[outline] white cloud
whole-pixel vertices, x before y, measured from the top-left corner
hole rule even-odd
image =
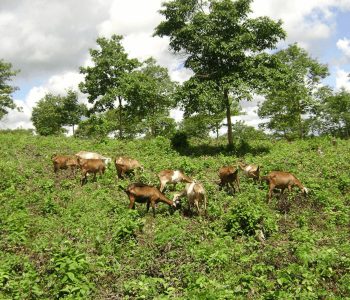
[[[350,91],[350,80],[349,75],[350,73],[340,69],[336,71],[336,89],[338,89],[338,90],[343,87],[344,88],[349,91]]]
[[[124,35],[123,44],[130,57],[135,57],[141,60],[153,56],[160,65],[168,67],[172,79],[181,82],[190,76],[191,72],[182,68],[184,58],[173,56],[168,50],[168,38],[151,37],[155,28],[163,18],[158,12],[161,8],[162,0],[85,0],[83,5],[81,1],[59,0],[44,1],[40,0],[1,0],[0,19],[0,57],[12,63],[16,69],[21,69],[13,84],[21,87],[17,82],[39,82],[45,82],[32,87],[29,93],[22,99],[16,99],[23,105],[23,113],[12,112],[0,122],[2,129],[7,123],[9,127],[17,124],[30,126],[31,109],[46,92],[63,93],[69,88],[75,89],[82,77],[78,72],[78,66],[92,65],[87,49],[96,47],[96,39],[99,34],[109,37],[113,34]],[[255,0],[252,5],[254,16],[266,16],[283,20],[283,26],[288,35],[286,43],[298,42],[301,46],[310,51],[313,56],[319,57],[330,47],[325,45],[330,37],[336,32],[337,11],[350,11],[350,0]],[[257,119],[250,107],[255,107],[257,103],[251,102],[242,105],[248,109],[249,115],[243,117],[253,126]],[[350,47],[348,38],[338,39],[337,47],[349,57]],[[349,86],[349,81],[339,69],[336,75],[336,86]]]
[[[350,40],[346,38],[342,38],[344,39],[339,39],[336,44],[338,48],[339,49],[348,57],[350,58]]]
[[[323,42],[329,38],[335,33],[336,27],[336,18],[335,9],[337,9],[345,11],[350,9],[350,0],[344,0],[287,0],[283,1],[277,0],[255,0],[252,5],[254,16],[261,16],[265,15],[273,18],[274,19],[281,19],[283,22],[283,27],[287,33],[286,44],[297,42],[303,47],[315,54],[320,54],[324,49]]]
[[[34,128],[30,120],[32,113],[33,108],[34,108],[39,100],[43,98],[46,94],[51,93],[55,95],[66,95],[67,90],[71,89],[74,91],[78,91],[78,84],[83,80],[83,75],[76,72],[71,71],[62,74],[51,76],[44,85],[36,86],[32,87],[26,96],[24,100],[15,100],[16,105],[22,108],[21,112],[15,110],[11,110],[0,122],[0,129],[8,128],[12,129],[21,128]],[[79,101],[85,103],[87,102],[86,98],[80,93],[78,93]]]
[[[22,0],[5,1],[1,0],[0,27],[0,57],[12,63],[17,68],[21,70],[19,77],[31,77],[44,74],[50,76],[54,72],[58,73],[77,67],[81,64],[83,55],[91,45],[97,36],[97,24],[106,18],[110,1],[85,0],[83,5],[78,1],[62,0],[58,1]]]

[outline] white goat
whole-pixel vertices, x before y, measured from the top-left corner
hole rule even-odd
[[[185,188],[182,192],[176,193],[174,194],[173,201],[176,202],[180,197],[187,196],[189,208],[190,210],[191,206],[196,206],[199,215],[200,213],[199,205],[203,203],[204,207],[204,211],[206,212],[207,200],[206,193],[204,188],[202,184],[201,184],[194,181],[186,184]]]
[[[81,151],[80,151],[74,155],[76,156],[83,159],[99,159],[103,160],[106,165],[109,165],[107,164],[111,163],[112,159],[108,157],[103,156],[95,152]]]

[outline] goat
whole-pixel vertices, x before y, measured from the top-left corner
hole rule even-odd
[[[126,174],[131,173],[132,173],[137,169],[141,169],[143,172],[143,166],[135,159],[130,158],[122,156],[115,158],[115,165],[117,172],[118,178],[122,179],[123,178],[124,178]]]
[[[218,175],[220,179],[219,185],[220,187],[221,188],[225,186],[230,185],[234,194],[236,192],[236,186],[238,191],[239,193],[240,191],[240,183],[238,173],[238,169],[232,166],[224,166],[219,169]]]
[[[101,177],[103,173],[104,174],[106,167],[105,162],[101,159],[87,159],[79,158],[78,156],[78,162],[80,166],[82,174],[81,182],[81,186],[82,185],[87,182],[87,175],[93,173],[94,175],[93,180],[96,180],[96,174],[99,173]]]
[[[75,156],[84,159],[99,159],[103,160],[106,165],[109,165],[107,164],[111,163],[111,158],[103,156],[95,152],[79,151],[79,152],[75,154]]]
[[[189,177],[185,175],[182,171],[176,170],[171,170],[167,169],[162,171],[158,174],[158,177],[160,181],[160,190],[162,193],[164,189],[166,184],[169,183],[173,184],[175,189],[177,183],[179,182],[183,182],[190,183],[194,181]]]
[[[174,194],[173,201],[177,201],[180,197],[187,196],[189,208],[190,210],[191,206],[195,206],[197,208],[198,216],[200,213],[199,204],[203,203],[204,207],[204,211],[206,212],[207,203],[207,199],[205,190],[202,184],[201,184],[194,181],[190,183],[187,183],[185,188],[182,192],[176,193]]]
[[[251,178],[254,180],[254,183],[258,183],[256,182],[259,181],[260,175],[260,166],[258,166],[254,164],[249,164],[238,162],[238,164],[241,169],[244,173],[246,177]]]
[[[297,186],[304,194],[305,195],[307,195],[308,191],[308,189],[302,185],[300,181],[292,174],[288,172],[276,171],[272,171],[266,176],[261,177],[261,181],[262,180],[266,181],[269,185],[268,200],[268,202],[270,202],[274,188],[282,189],[280,195],[282,195],[285,189],[288,188],[288,191],[291,192],[293,186]]]
[[[169,199],[159,191],[156,187],[147,185],[142,183],[133,183],[128,186],[125,191],[129,198],[130,203],[129,204],[129,209],[135,209],[135,202],[142,203],[146,202],[147,206],[147,213],[149,210],[150,205],[152,206],[153,214],[155,218],[155,210],[157,202],[162,202],[167,204],[172,207],[176,208],[177,202]]]
[[[54,166],[54,173],[57,173],[58,170],[63,169],[67,169],[69,168],[73,174],[74,176],[75,174],[75,169],[80,166],[79,165],[77,159],[73,156],[62,155],[58,155],[54,154],[51,158]]]

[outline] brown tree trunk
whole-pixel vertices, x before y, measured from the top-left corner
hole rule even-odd
[[[227,127],[227,134],[228,142],[228,146],[231,147],[233,146],[233,137],[232,130],[231,111],[231,105],[230,100],[228,95],[228,91],[226,88],[224,91],[224,97],[226,108]]]
[[[119,137],[121,140],[123,136],[122,125],[122,99],[119,95],[118,97],[119,105]]]

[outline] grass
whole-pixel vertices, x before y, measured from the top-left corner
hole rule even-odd
[[[325,299],[350,297],[350,213],[349,209],[350,199],[350,141],[338,140],[335,147],[328,138],[316,138],[288,143],[283,141],[271,142],[249,142],[246,151],[226,151],[223,146],[192,144],[190,150],[177,152],[171,148],[169,140],[162,138],[128,141],[108,140],[101,142],[63,137],[40,137],[17,133],[0,133],[0,146],[3,156],[0,163],[0,299],[248,299]],[[156,209],[156,218],[146,211],[145,205],[136,204],[136,211],[128,209],[128,198],[121,188],[132,182],[139,181],[158,186],[157,172],[169,168],[180,169],[204,184],[208,195],[208,217],[177,211],[172,214],[164,203]],[[241,193],[233,195],[217,190],[217,171],[221,166],[236,163],[241,157],[247,162],[261,165],[263,175],[273,170],[292,171],[310,191],[307,199],[296,190],[279,198],[275,196],[269,205],[266,200],[267,185],[257,185],[241,176]],[[146,172],[125,180],[117,180],[114,166],[110,167],[102,177],[81,187],[79,174],[74,178],[65,170],[55,176],[50,158],[53,153],[73,154],[81,150],[95,151],[107,156],[127,155],[139,160],[144,166]],[[261,230],[266,238],[265,242],[258,241],[256,235]],[[171,199],[174,192],[167,188],[166,195]],[[317,146],[322,147],[323,157],[317,154]]]

